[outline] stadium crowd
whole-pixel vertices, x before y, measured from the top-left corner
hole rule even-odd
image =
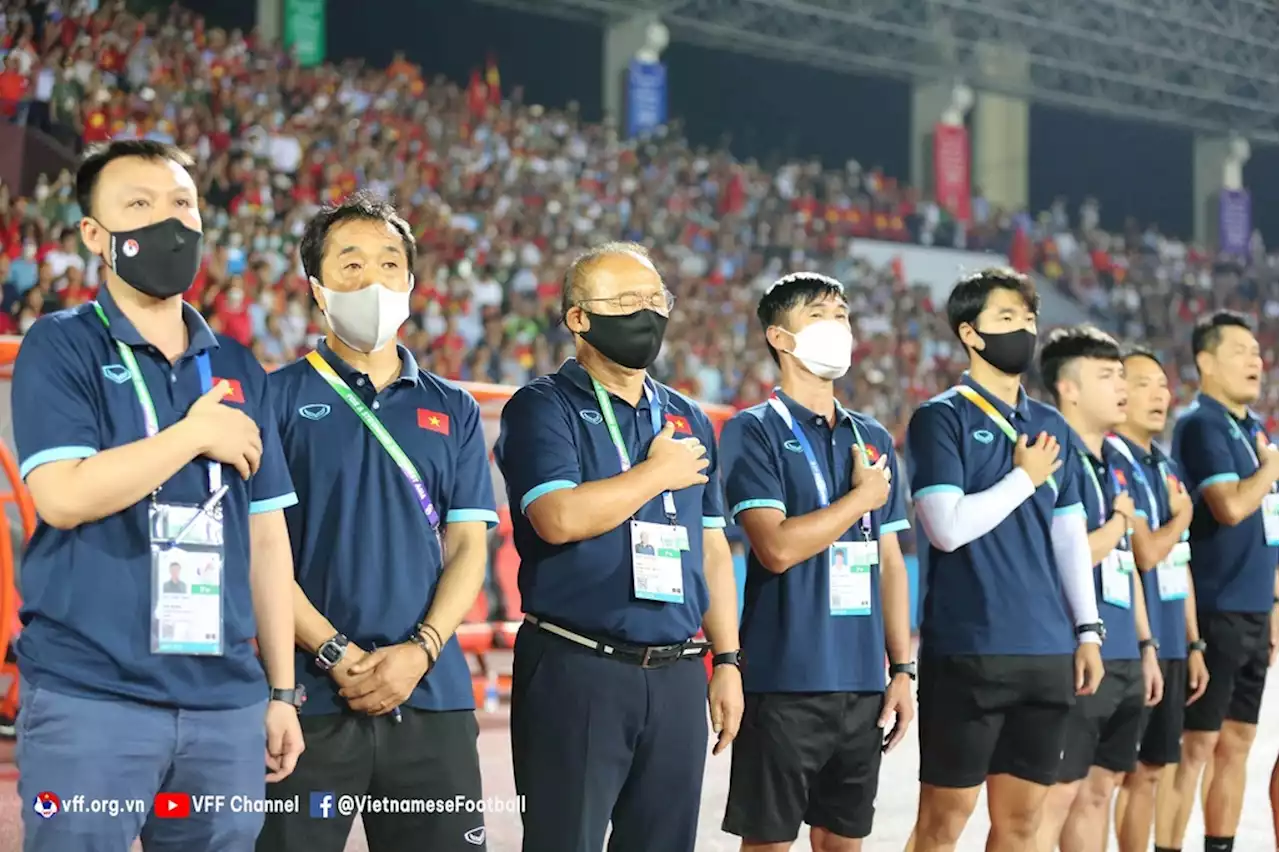
[[[977,193],[967,227],[910,187],[852,160],[841,171],[797,161],[773,169],[687,144],[676,122],[656,138],[626,143],[611,127],[582,121],[575,104],[558,111],[525,102],[519,86],[503,93],[494,61],[465,86],[424,74],[400,55],[384,70],[353,63],[301,69],[277,46],[255,44],[252,34],[208,28],[200,16],[177,8],[136,19],[118,3],[6,0],[0,7],[0,119],[32,124],[76,145],[138,137],[178,143],[197,154],[207,256],[190,298],[218,330],[252,346],[264,363],[287,363],[312,345],[324,327],[295,252],[303,224],[320,206],[363,186],[394,198],[421,244],[412,317],[403,341],[425,367],[446,377],[518,385],[554,369],[571,351],[569,336],[559,323],[559,273],[580,246],[619,237],[649,243],[679,299],[657,375],[702,401],[747,407],[763,399],[778,377],[755,331],[751,305],[782,270],[814,269],[847,282],[856,323],[855,370],[844,380],[844,398],[883,421],[900,444],[910,410],[956,380],[964,357],[927,293],[891,267],[878,269],[850,256],[851,240],[865,238],[1001,251],[1021,270],[1033,267],[1125,335],[1143,337],[1181,367],[1174,399],[1181,406],[1193,395],[1194,370],[1186,353],[1188,320],[1214,307],[1233,307],[1272,321],[1277,315],[1276,261],[1260,247],[1244,266],[1218,263],[1191,247],[1131,223],[1121,235],[1100,231],[1098,204],[1088,199],[1073,218],[1061,200],[1037,217],[998,210]],[[92,299],[100,275],[75,236],[80,212],[70,171],[41,177],[30,199],[0,184],[0,333],[22,334],[41,314]],[[1275,324],[1267,321],[1262,343],[1269,371],[1276,365]],[[1270,381],[1263,411],[1276,410],[1275,383]]]

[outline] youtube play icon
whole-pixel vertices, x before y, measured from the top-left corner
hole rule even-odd
[[[154,801],[154,815],[159,818],[188,818],[191,811],[191,800],[189,795],[184,793],[162,793],[157,794]]]

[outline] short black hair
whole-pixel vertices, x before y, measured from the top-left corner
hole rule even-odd
[[[176,163],[189,170],[194,166],[193,158],[176,146],[151,140],[120,140],[91,146],[82,157],[76,171],[75,184],[76,199],[83,215],[92,216],[92,204],[93,194],[102,171],[112,161],[127,157],[135,157],[153,161],[168,160]]]
[[[990,267],[964,277],[953,288],[947,300],[947,315],[950,326],[954,334],[959,338],[959,329],[962,324],[974,325],[979,315],[985,308],[990,294],[997,289],[1007,290],[1018,294],[1032,313],[1038,315],[1040,307],[1040,297],[1031,278],[1008,267]]]
[[[416,240],[407,222],[399,216],[393,205],[364,190],[360,190],[347,197],[340,204],[323,207],[307,224],[299,244],[299,253],[306,276],[321,280],[321,268],[327,235],[334,226],[348,220],[362,220],[390,224],[401,238],[411,274],[416,266]]]
[[[561,284],[561,322],[573,304],[582,299],[587,287],[587,278],[592,268],[600,261],[606,257],[624,254],[630,254],[642,258],[656,268],[650,252],[646,247],[638,243],[623,241],[610,241],[590,248],[576,256],[564,273]]]
[[[1130,344],[1125,346],[1122,352],[1122,360],[1126,361],[1131,358],[1139,357],[1148,359],[1163,369],[1164,364],[1155,352],[1150,348],[1137,344]]]
[[[1120,346],[1114,338],[1093,326],[1087,324],[1056,329],[1050,333],[1041,349],[1039,357],[1039,371],[1042,382],[1056,403],[1060,402],[1057,388],[1058,382],[1069,365],[1079,359],[1091,359],[1123,362]]]
[[[847,303],[843,284],[837,280],[814,272],[797,272],[782,277],[771,284],[759,301],[756,313],[763,329],[776,325],[783,316],[794,308],[818,303],[834,296]],[[775,363],[780,363],[779,354],[766,339],[766,345]]]
[[[1228,310],[1218,310],[1210,315],[1200,318],[1194,326],[1191,338],[1193,358],[1204,352],[1212,352],[1220,345],[1222,338],[1222,329],[1229,327],[1240,327],[1253,334],[1255,328],[1247,316],[1239,312]]]

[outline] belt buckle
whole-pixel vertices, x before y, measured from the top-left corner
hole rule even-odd
[[[641,659],[640,666],[643,669],[649,669],[656,668],[656,665],[650,665],[654,650],[653,646],[646,646]]]

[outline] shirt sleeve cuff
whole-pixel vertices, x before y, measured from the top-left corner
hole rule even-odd
[[[452,509],[447,512],[445,523],[485,522],[488,529],[492,529],[498,525],[499,518],[496,511],[480,509]]]
[[[918,500],[931,494],[948,493],[964,494],[963,488],[950,484],[937,484],[921,488],[913,494],[913,500]]]
[[[71,445],[51,448],[37,452],[20,465],[20,479],[25,481],[30,472],[42,465],[49,463],[66,460],[76,460],[88,458],[96,454],[98,450],[92,447],[83,445]]]
[[[1221,483],[1238,482],[1240,478],[1238,474],[1234,473],[1224,473],[1211,476],[1202,481],[1196,489],[1197,493],[1210,486]]]
[[[1058,517],[1076,515],[1085,516],[1085,511],[1082,503],[1074,503],[1069,505],[1055,508],[1054,513],[1054,517]]]
[[[288,508],[298,504],[298,497],[294,491],[287,494],[262,500],[252,501],[249,506],[249,515],[264,513]]]
[[[549,493],[560,490],[576,488],[578,483],[568,480],[554,480],[536,486],[525,493],[520,502],[520,509],[522,513],[526,513],[528,508],[533,502]]]
[[[705,529],[722,529],[726,527],[726,522],[723,517],[715,516],[702,516],[702,527]]]
[[[772,508],[781,511],[786,514],[786,505],[781,501],[773,499],[749,499],[740,502],[733,507],[730,512],[730,517],[736,520],[739,514],[750,509],[767,508]]]
[[[879,533],[882,535],[889,533],[896,533],[910,528],[909,522],[905,519],[899,519],[880,524]]]

